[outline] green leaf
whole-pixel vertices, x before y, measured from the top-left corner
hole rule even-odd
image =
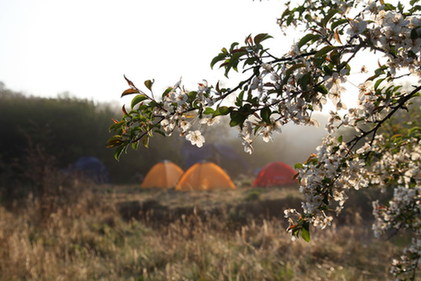
[[[421,127],[414,127],[408,130],[408,136],[416,136],[420,134],[421,132]]]
[[[321,38],[321,36],[317,34],[314,34],[310,33],[308,34],[307,34],[303,37],[300,40],[297,45],[298,49],[299,49],[303,46],[310,41],[314,41],[313,42]]]
[[[147,88],[151,91],[152,91],[152,86],[154,82],[154,80],[146,80],[144,83]]]
[[[197,95],[197,91],[191,91],[187,93],[188,98],[187,101],[187,102],[191,102],[190,103],[194,101],[195,100],[196,100]]]
[[[241,107],[243,103],[244,90],[243,92],[242,90],[238,96],[237,96],[235,104],[236,106]]]
[[[292,22],[294,19],[294,15],[292,12],[289,17],[288,17],[286,22],[287,24],[288,27]]]
[[[317,91],[325,95],[328,94],[328,89],[323,85],[317,85],[316,87],[316,91]]]
[[[253,65],[259,60],[255,57],[251,57],[247,58],[244,62],[244,65],[242,66],[249,65]]]
[[[315,57],[313,59],[314,64],[318,69],[322,69],[323,64],[327,61],[323,58],[319,58]]]
[[[133,142],[131,145],[131,146],[133,150],[137,150],[139,145],[139,142]]]
[[[386,69],[387,69],[387,66],[384,65],[379,68],[375,70],[375,75],[372,76],[368,78],[367,79],[366,81],[374,80],[375,78],[379,77],[379,76],[384,74]]]
[[[271,113],[272,113],[270,108],[268,107],[266,107],[262,109],[261,108],[260,115],[263,121],[269,124],[270,123],[271,123],[270,117]]]
[[[338,13],[338,10],[334,9],[330,9],[332,10],[329,10],[328,14],[321,20],[321,23],[322,27],[326,27],[327,24],[334,15]]]
[[[232,127],[240,125],[240,128],[244,122],[246,118],[246,116],[241,113],[237,111],[234,111],[230,113],[230,118],[231,118],[230,122],[230,126]]]
[[[377,90],[379,86],[386,78],[381,78],[383,79],[379,79],[375,82],[374,86],[374,89]]]
[[[112,131],[114,131],[119,130],[123,125],[124,123],[125,125],[125,121],[120,121],[113,123],[109,128],[110,133]]]
[[[330,76],[334,73],[333,66],[331,65],[323,65],[323,70],[325,73],[325,74]]]
[[[351,71],[351,66],[345,62],[342,62],[338,67],[338,72],[341,72],[342,69],[346,69],[346,72],[343,74],[348,75],[350,75]]]
[[[403,13],[404,6],[403,5],[401,2],[398,2],[398,8],[400,13]]]
[[[240,45],[239,44],[238,42],[233,42],[230,47],[230,51],[232,52],[236,46]]]
[[[270,38],[274,38],[272,36],[266,33],[262,33],[257,35],[254,37],[254,39],[255,44],[260,44],[261,42]]]
[[[169,87],[163,92],[162,97],[163,98],[174,89],[171,87]]]
[[[142,139],[142,142],[145,148],[148,148],[149,146],[149,137],[148,136],[144,136]]]
[[[247,54],[247,52],[246,51],[242,51],[240,52],[233,52],[232,56],[230,60],[230,66],[236,71],[238,71],[237,68],[238,65],[242,56]]]
[[[333,21],[331,24],[331,28],[332,30],[339,26],[344,24],[348,22],[348,20],[346,19],[338,19],[340,20]]]
[[[316,53],[314,56],[315,57],[320,57],[326,54],[335,49],[337,48],[334,46],[326,46],[324,47],[317,52]]]
[[[306,73],[299,78],[297,82],[298,82],[298,83],[301,87],[302,89],[307,90],[308,87],[310,83],[311,79],[311,74],[312,73],[308,72]]]
[[[397,8],[393,5],[389,3],[385,3],[384,5],[385,11],[394,10]]]
[[[299,169],[303,169],[304,167],[305,166],[301,163],[296,163],[294,166],[294,167],[296,170]]]
[[[226,56],[226,54],[225,53],[221,53],[219,54],[215,57],[212,60],[210,64],[210,65],[212,69],[217,62],[225,60]]]
[[[133,109],[135,105],[136,107],[136,105],[144,100],[148,99],[148,97],[146,95],[142,94],[136,96],[132,99],[131,104],[131,106]]]
[[[221,106],[219,107],[214,111],[213,116],[228,115],[226,114],[230,113],[231,109],[229,107],[225,106]]]
[[[118,147],[117,148],[114,153],[114,158],[118,161],[120,158],[122,153],[126,151],[127,147],[127,145],[123,145]]]
[[[155,129],[157,130],[154,130],[154,132],[159,134],[165,137],[166,137],[165,131],[164,133],[162,130]]]
[[[301,230],[301,236],[306,242],[310,242],[310,235],[309,224],[310,223],[307,222],[303,223],[303,226]]]
[[[421,26],[420,26],[413,28],[411,31],[410,36],[412,40],[417,40],[415,39],[421,38]]]
[[[107,141],[106,147],[111,148],[121,145],[123,142],[124,141],[120,138],[123,136],[119,135],[116,135],[112,137]]]
[[[343,139],[343,136],[342,135],[338,137],[337,140],[339,143],[342,143]]]
[[[329,57],[333,64],[338,65],[339,65],[338,67],[340,67],[340,59],[341,57],[340,53],[339,53],[336,49],[331,51],[330,57]],[[341,69],[338,69],[338,73],[340,70]],[[346,63],[345,64],[346,66]]]
[[[208,107],[204,110],[203,114],[207,115],[212,114],[216,111],[215,110],[209,107]]]

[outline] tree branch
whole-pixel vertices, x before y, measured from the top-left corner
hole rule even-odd
[[[372,133],[373,133],[372,140],[371,138],[370,144],[372,144],[376,135],[377,132],[383,124],[384,123],[389,119],[401,108],[403,108],[404,104],[412,98],[421,90],[421,85],[420,85],[407,95],[401,98],[398,104],[394,107],[393,106],[393,110],[388,113],[382,120],[378,121],[375,127],[374,127],[370,130],[363,132],[363,134],[347,142],[347,145],[350,146],[349,151],[351,151],[359,141]]]

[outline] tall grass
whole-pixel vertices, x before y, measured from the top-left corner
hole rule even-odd
[[[115,206],[115,202],[98,190],[85,186],[77,200],[72,201],[55,208],[46,218],[39,199],[29,200],[15,211],[0,207],[0,280],[208,280],[389,280],[388,265],[393,255],[397,253],[398,247],[391,242],[372,240],[370,231],[360,225],[347,225],[314,234],[310,243],[299,240],[293,242],[279,219],[263,220],[248,219],[246,223],[233,226],[228,222],[233,219],[226,214],[204,218],[194,213],[181,216],[168,224],[151,223],[134,220],[123,221]]]

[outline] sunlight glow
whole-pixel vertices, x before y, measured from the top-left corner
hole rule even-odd
[[[216,80],[224,75],[221,71],[211,70],[209,65],[212,58],[224,47],[235,41],[242,41],[250,33],[266,32],[275,35],[280,33],[275,21],[282,9],[284,1],[252,1],[236,0],[196,1],[190,0],[170,1],[166,0],[148,1],[125,0],[117,2],[108,0],[42,1],[17,0],[0,2],[0,35],[3,42],[0,46],[0,79],[8,88],[34,95],[54,97],[59,93],[68,91],[72,95],[100,101],[119,100],[122,91],[126,85],[123,77],[124,73],[140,86],[144,80],[155,78],[156,82],[155,90],[159,91],[177,81],[182,74],[185,83],[194,86],[204,78]]]

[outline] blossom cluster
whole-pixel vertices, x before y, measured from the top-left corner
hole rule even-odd
[[[333,219],[331,210],[337,213],[341,211],[347,198],[346,191],[350,189],[358,189],[367,185],[365,181],[360,178],[360,174],[365,168],[364,162],[356,157],[346,157],[350,152],[345,142],[341,142],[329,135],[323,139],[322,144],[317,148],[317,152],[310,157],[298,170],[300,182],[300,190],[305,196],[302,206],[305,216],[309,218],[311,223],[315,226],[323,229],[330,224]]]
[[[253,150],[253,143],[255,138],[253,133],[254,127],[258,126],[255,118],[250,118],[252,121],[249,120],[245,121],[245,125],[243,127],[240,131],[239,136],[242,142],[242,144],[246,153],[252,154]],[[268,142],[272,140],[272,134],[277,132],[281,132],[281,124],[279,121],[271,120],[272,121],[270,124],[266,124],[262,125],[259,131],[259,136],[261,136],[264,142]]]
[[[241,61],[254,74],[233,89],[219,89],[219,84],[214,88],[205,81],[200,83],[196,91],[187,91],[178,83],[163,93],[161,102],[153,100],[153,113],[145,130],[157,127],[166,135],[170,135],[176,130],[195,146],[202,147],[205,141],[201,131],[203,125],[211,126],[219,121],[220,115],[230,115],[230,125],[240,127],[239,135],[245,152],[252,153],[254,139],[259,136],[266,142],[271,141],[273,133],[280,132],[283,125],[289,123],[318,126],[318,122],[311,117],[314,111],[322,111],[329,99],[334,106],[326,126],[328,135],[323,139],[321,144],[305,163],[297,166],[300,191],[304,194],[303,215],[296,210],[286,210],[285,215],[296,232],[301,222],[321,228],[325,228],[332,223],[333,215],[341,212],[348,197],[348,191],[371,187],[395,189],[390,202],[373,201],[373,212],[375,219],[373,226],[374,233],[379,237],[391,230],[408,229],[414,232],[414,239],[400,260],[394,262],[393,273],[397,275],[417,263],[420,257],[421,149],[420,135],[416,134],[394,139],[381,135],[381,127],[398,109],[407,107],[408,102],[421,90],[420,85],[405,90],[395,84],[401,77],[412,77],[421,82],[421,19],[419,15],[380,1],[324,0],[312,1],[306,0],[299,9],[287,9],[278,23],[284,28],[293,25],[300,25],[307,34],[295,43],[285,56],[276,58],[260,45],[268,34],[257,35],[254,39],[247,37],[245,46],[237,47],[240,43],[233,43],[230,50],[224,48],[211,65],[221,60],[227,76],[230,69],[236,69]],[[358,106],[348,108],[343,101],[345,86],[351,75],[351,61],[364,50],[377,55],[372,57],[378,60],[378,69],[368,73],[365,82],[358,86]],[[218,111],[221,101],[231,94],[238,94],[235,105]],[[350,140],[345,140],[336,133],[343,127],[355,130],[355,136]]]
[[[397,69],[407,67],[411,72],[420,74],[420,69],[421,61],[419,56],[421,49],[421,28],[421,18],[418,16],[406,16],[401,12],[393,10],[385,10],[385,5],[378,5],[377,2],[372,2],[366,9],[362,15],[354,20],[364,23],[365,27],[361,33],[368,42],[384,52],[388,59],[388,66],[390,71],[395,74]],[[367,19],[363,18],[365,14]]]
[[[201,125],[213,126],[219,122],[219,117],[205,116],[200,117],[191,110],[191,104],[193,103],[197,106],[213,106],[213,100],[208,96],[211,89],[206,81],[202,81],[205,83],[199,83],[197,91],[193,92],[188,92],[181,85],[181,80],[171,87],[169,92],[163,95],[162,99],[161,106],[156,108],[154,113],[155,115],[163,118],[160,125],[165,134],[169,136],[177,129],[180,135],[185,137],[192,145],[196,145],[198,147],[202,147],[205,141],[205,138],[202,134],[200,128]],[[198,124],[199,128],[195,129],[195,124]]]
[[[391,112],[403,105],[402,101],[408,92],[400,92],[400,87],[380,86],[386,78],[374,83],[374,79],[384,75],[389,81],[394,79],[398,70],[405,69],[420,80],[420,66],[421,36],[418,35],[421,23],[420,17],[404,15],[396,10],[386,10],[384,6],[377,2],[366,3],[365,9],[349,22],[349,26],[346,32],[347,38],[336,38],[350,44],[356,44],[360,47],[367,46],[382,53],[387,59],[385,65],[380,67],[376,75],[359,86],[358,106],[349,109],[345,114],[340,114],[336,111],[331,111],[327,127],[329,134],[311,157],[299,168],[300,190],[305,196],[302,206],[304,214],[298,217],[305,218],[316,227],[325,228],[333,219],[329,211],[340,212],[347,198],[347,190],[365,188],[374,186],[384,188],[388,186],[395,189],[391,201],[382,204],[378,201],[373,202],[373,212],[375,219],[373,226],[375,235],[379,236],[392,230],[409,229],[413,232],[412,244],[407,248],[399,261],[395,260],[391,272],[396,275],[414,270],[420,261],[421,205],[421,164],[420,157],[421,143],[418,137],[412,137],[403,142],[395,143],[378,134],[378,129]],[[336,106],[337,110],[346,108],[342,106],[341,95],[344,91],[343,85],[346,80],[347,71],[343,68],[341,73],[335,72],[328,75],[312,70],[315,77],[323,77],[324,84],[329,91],[328,96]],[[353,128],[356,132],[354,142],[344,143],[342,139],[338,140],[335,134],[340,127]],[[297,223],[297,211],[291,210],[284,214],[289,218],[291,226]],[[366,141],[359,150],[353,149],[359,141]],[[367,138],[367,130],[374,135],[371,140]],[[299,56],[299,52],[293,55]]]
[[[406,280],[412,277],[418,266],[421,260],[421,234],[419,229],[415,235],[415,237],[411,241],[411,245],[404,249],[403,253],[399,259],[394,259],[392,262],[392,266],[390,272],[394,275],[398,277],[397,281]]]
[[[300,190],[305,196],[302,206],[304,214],[302,216],[295,210],[289,210],[284,214],[289,220],[291,225],[296,225],[300,217],[305,217],[314,226],[322,229],[331,224],[333,218],[330,211],[340,212],[347,198],[347,191],[370,187],[383,188],[393,188],[393,195],[390,201],[381,203],[377,200],[373,202],[373,214],[375,219],[373,225],[374,234],[378,237],[402,229],[406,229],[412,232],[413,236],[412,242],[404,252],[399,260],[394,260],[391,272],[396,275],[405,273],[415,270],[421,258],[421,140],[417,137],[409,138],[399,143],[390,142],[385,146],[386,141],[382,135],[377,135],[373,141],[367,142],[356,151],[350,151],[346,144],[330,136],[325,137],[322,144],[312,156],[298,169],[300,182]],[[370,163],[366,163],[368,158]]]

